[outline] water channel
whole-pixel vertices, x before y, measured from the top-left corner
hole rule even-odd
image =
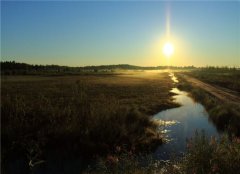
[[[160,124],[159,128],[162,133],[165,134],[167,141],[166,143],[160,146],[157,149],[154,154],[154,157],[158,159],[168,160],[175,155],[178,156],[182,154],[186,151],[186,139],[191,137],[195,135],[196,130],[200,131],[204,130],[205,134],[210,137],[211,136],[218,136],[217,130],[213,123],[209,120],[208,115],[203,105],[194,101],[188,94],[187,92],[179,90],[178,88],[174,88],[169,91],[175,94],[173,97],[175,102],[180,104],[180,107],[166,110],[160,112],[153,117],[154,120]],[[168,76],[170,76],[174,83],[178,83],[177,77],[172,73]]]

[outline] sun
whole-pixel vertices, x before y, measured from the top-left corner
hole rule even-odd
[[[170,57],[174,52],[174,48],[173,44],[172,44],[169,42],[165,43],[165,44],[163,48],[163,52],[165,56]]]

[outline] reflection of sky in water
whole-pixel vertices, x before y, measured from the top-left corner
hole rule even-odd
[[[155,155],[158,158],[165,159],[169,159],[172,153],[178,154],[185,151],[186,143],[186,138],[189,138],[194,135],[196,129],[200,131],[204,129],[207,135],[218,135],[217,131],[213,124],[208,121],[208,114],[205,109],[201,104],[195,102],[188,96],[186,92],[181,91],[174,87],[171,91],[178,95],[174,95],[174,101],[182,105],[177,108],[169,109],[161,112],[157,114],[153,117],[158,123],[161,123],[160,130],[163,134],[164,132],[166,136],[170,141],[165,144],[161,146],[156,150]]]
[[[174,83],[178,83],[179,82],[176,76],[175,77],[173,73],[170,73],[169,75],[173,81]]]

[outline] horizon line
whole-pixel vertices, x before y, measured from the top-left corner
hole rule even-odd
[[[33,66],[54,66],[65,67],[76,68],[93,67],[110,66],[129,66],[143,68],[154,68],[163,67],[170,68],[168,67],[181,68],[191,67],[196,68],[229,68],[240,68],[240,65],[228,66],[230,65],[220,65],[222,66],[215,65],[217,66],[209,65],[202,66],[188,65],[177,66],[175,65],[164,65],[148,66],[136,65],[124,63],[116,64],[109,64],[93,65],[75,66],[64,65],[54,64],[36,64],[24,62],[20,62],[13,60],[1,60],[0,62],[2,63],[6,63],[6,62],[10,63],[14,63],[25,64]]]

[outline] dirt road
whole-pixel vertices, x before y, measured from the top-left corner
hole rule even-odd
[[[203,82],[195,78],[185,75],[181,75],[185,80],[189,82],[193,85],[203,89],[206,91],[210,93],[219,99],[224,102],[229,102],[234,103],[240,105],[240,97],[236,95],[234,95],[234,91],[231,91],[231,90],[218,87],[210,85],[210,84]]]

